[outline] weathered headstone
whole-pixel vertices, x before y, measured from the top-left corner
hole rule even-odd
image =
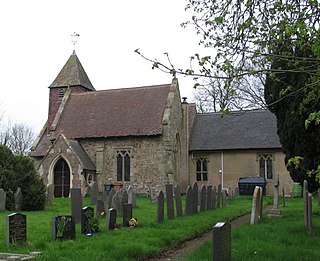
[[[81,188],[71,188],[70,191],[71,209],[71,213],[74,218],[75,222],[77,223],[81,221],[81,210],[83,206],[82,201]]]
[[[216,207],[219,208],[220,208],[221,204],[221,198],[222,186],[220,183],[218,186],[217,192],[217,196]]]
[[[54,194],[54,186],[53,184],[49,184],[47,187],[46,201],[46,205],[49,206],[51,206],[53,204]]]
[[[108,195],[107,191],[103,190],[101,193],[101,200],[105,202],[107,202]]]
[[[122,189],[121,192],[121,203],[123,207],[123,204],[127,204],[128,202],[128,194],[126,190]]]
[[[23,198],[21,189],[19,186],[16,191],[14,196],[15,198],[15,210],[17,211],[21,211],[22,207],[22,198]]]
[[[132,204],[124,203],[123,206],[123,227],[129,227],[129,221],[132,217]]]
[[[222,208],[225,208],[226,207],[227,195],[227,191],[225,190],[223,190],[221,194],[222,200],[221,204],[222,202]]]
[[[182,203],[181,192],[181,188],[179,184],[175,186],[174,192],[176,205],[176,209],[177,217],[182,217],[183,215]]]
[[[98,195],[99,191],[98,190],[98,186],[97,182],[93,182],[91,186],[90,192],[90,196],[91,204],[95,205],[96,204],[98,199]]]
[[[198,213],[199,195],[198,197],[198,195],[199,191],[198,193],[198,186],[197,182],[194,182],[192,190],[193,192],[193,212],[194,214]]]
[[[239,187],[235,187],[235,191],[234,192],[235,196],[239,196]]]
[[[81,233],[83,234],[87,234],[88,232],[88,224],[90,220],[90,219],[94,218],[94,209],[91,207],[83,207],[81,211]]]
[[[27,228],[26,215],[19,213],[13,213],[11,214],[6,216],[6,243],[9,244],[11,243],[22,244],[27,241]]]
[[[113,188],[111,188],[111,189],[108,196],[109,197],[108,204],[108,208],[113,208],[112,202],[113,200],[113,198],[116,193],[115,189]]]
[[[165,187],[166,191],[167,213],[167,218],[170,219],[174,219],[174,205],[173,192],[173,188],[172,184],[166,184]]]
[[[130,186],[129,186],[127,191],[128,195],[128,204],[132,204],[133,209],[134,208],[136,207],[135,204],[135,194],[133,188]]]
[[[156,195],[155,188],[151,188],[150,186],[149,191],[150,200],[153,204],[156,200]]]
[[[117,191],[113,197],[112,202],[112,207],[116,209],[118,214],[118,215],[122,216],[122,212],[121,197],[120,193],[122,192]]]
[[[205,185],[202,185],[200,195],[200,210],[201,212],[206,211],[206,202],[207,194],[207,190]]]
[[[269,212],[268,216],[273,218],[282,217],[281,214],[281,212],[279,208],[279,177],[280,176],[276,175],[274,183],[274,197],[273,208],[269,210]]]
[[[74,240],[76,237],[75,225],[75,221],[73,217],[68,215],[69,216],[56,216],[52,218],[52,240],[60,239],[61,240]]]
[[[2,189],[0,189],[0,210],[5,210],[6,208],[6,192]]]
[[[210,186],[207,186],[207,195],[206,202],[207,204],[206,209],[208,210],[212,210],[213,206],[212,205],[212,185],[208,185]]]
[[[308,232],[311,237],[312,233],[312,196],[310,195],[308,195],[308,211],[307,216],[308,220],[306,221],[308,221],[307,226],[308,224]]]
[[[213,228],[213,261],[231,261],[231,224],[227,222],[218,222]]]
[[[102,218],[104,218],[106,215],[105,202],[101,200],[98,199],[97,201],[96,208],[96,216]]]
[[[107,219],[107,230],[113,230],[115,227],[117,216],[117,210],[113,208],[111,208],[108,210]]]
[[[212,208],[215,209],[217,205],[217,191],[215,186],[213,187],[212,196]]]
[[[186,193],[186,203],[185,214],[188,215],[192,215],[194,213],[193,210],[194,209],[193,206],[193,194],[192,187],[190,186],[188,186]]]
[[[262,218],[261,214],[261,210],[262,206],[261,207],[262,188],[258,186],[256,186],[254,190],[253,197],[251,214],[251,218],[250,223],[251,225],[255,224]]]
[[[164,194],[161,190],[157,198],[157,221],[158,223],[162,223],[164,220]]]

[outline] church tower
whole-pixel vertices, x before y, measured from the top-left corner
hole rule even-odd
[[[67,90],[69,89],[71,93],[77,92],[78,93],[82,92],[95,91],[95,89],[90,81],[74,50],[72,54],[56,78],[53,82],[49,87],[50,91],[49,96],[48,124],[48,133],[60,106],[64,96]]]

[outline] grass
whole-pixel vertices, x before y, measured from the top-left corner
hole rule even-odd
[[[301,198],[296,199],[286,199],[286,207],[281,207],[282,218],[270,219],[264,214],[262,222],[255,225],[246,224],[232,231],[232,260],[244,260],[248,261],[253,260],[301,260],[305,261],[312,260],[320,260],[319,244],[320,226],[318,201],[314,200],[313,205],[313,235],[309,236],[306,227],[304,226],[303,207],[303,202]],[[183,260],[195,260],[199,261],[212,260],[212,239],[201,245],[197,250]]]
[[[16,245],[5,246],[5,217],[12,212],[4,211],[0,213],[0,241],[4,242],[0,246],[0,252],[17,253],[27,253],[33,251],[39,251],[44,252],[40,260],[78,260],[142,260],[148,257],[156,255],[163,251],[176,246],[187,239],[193,238],[207,230],[211,229],[216,222],[230,220],[250,211],[251,205],[251,197],[241,197],[234,199],[230,199],[226,208],[203,212],[197,214],[192,216],[187,216],[170,220],[166,220],[161,224],[156,223],[156,204],[150,202],[149,198],[143,197],[137,197],[137,207],[133,211],[133,216],[139,218],[139,227],[135,228],[123,228],[112,231],[106,231],[106,222],[104,219],[100,224],[101,232],[89,237],[80,233],[80,224],[76,224],[76,240],[60,241],[51,241],[51,220],[53,216],[70,214],[70,199],[54,199],[52,206],[48,207],[43,211],[27,212],[21,212],[27,215],[27,242],[24,246]],[[89,202],[90,198],[84,198],[84,206],[90,206]],[[121,216],[118,221],[121,222]]]

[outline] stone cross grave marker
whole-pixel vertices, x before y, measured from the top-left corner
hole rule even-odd
[[[132,204],[124,203],[123,206],[123,227],[129,227],[129,221],[132,217]]]
[[[60,239],[61,240],[73,240],[76,238],[75,223],[74,217],[73,217],[69,215],[65,216],[56,216],[52,218],[52,240]]]
[[[98,199],[97,201],[96,208],[96,216],[100,218],[104,218],[106,215],[105,202],[101,200]]]
[[[199,191],[198,193],[198,186],[197,182],[194,182],[192,190],[193,192],[193,212],[194,214],[198,213],[199,195],[198,197],[198,195]]]
[[[0,189],[0,210],[5,210],[6,206],[6,192],[2,189]]]
[[[22,244],[26,242],[27,238],[27,228],[26,215],[19,213],[13,213],[11,214],[6,216],[6,243],[9,244],[13,243],[18,244]]]
[[[215,185],[213,188],[212,195],[212,208],[215,209],[217,205],[217,194],[216,196],[217,192]]]
[[[207,195],[206,202],[207,204],[206,209],[208,210],[212,210],[212,185],[208,185],[210,186],[207,186],[207,193],[206,197]]]
[[[71,188],[70,191],[71,209],[71,213],[74,218],[75,222],[77,223],[81,221],[81,210],[83,206],[82,200],[81,189],[82,188]]]
[[[113,188],[111,188],[111,189],[108,196],[109,197],[108,204],[108,208],[113,208],[112,202],[113,200],[113,198],[116,193],[115,189]]]
[[[90,192],[90,196],[91,204],[95,204],[94,205],[97,203],[98,195],[98,186],[97,182],[93,182],[91,186]]]
[[[15,199],[15,210],[17,211],[21,211],[22,205],[22,198],[23,198],[21,189],[22,188],[18,187],[14,195]]]
[[[117,210],[113,208],[109,208],[111,209],[108,209],[107,220],[107,230],[113,230],[115,228],[117,216]]]
[[[279,208],[279,177],[277,174],[274,179],[274,196],[273,207],[274,208],[270,209],[268,216],[274,218],[278,217],[282,217],[281,214],[281,212]]]
[[[217,222],[213,228],[213,261],[231,261],[231,224],[227,222]]]
[[[183,215],[182,203],[181,192],[181,188],[179,184],[177,184],[174,189],[175,200],[176,204],[176,209],[177,217],[182,217]]]
[[[201,212],[206,211],[206,202],[207,194],[207,190],[205,185],[202,185],[200,193],[200,210]]]
[[[166,193],[167,210],[167,218],[170,219],[174,219],[174,207],[173,190],[173,186],[171,184],[167,184],[165,185]]]
[[[217,198],[216,207],[219,208],[220,208],[221,203],[221,199],[222,185],[220,184],[218,185],[217,194]]]
[[[83,234],[87,234],[88,232],[88,224],[90,220],[94,217],[94,209],[91,207],[83,207],[81,211],[81,233]]]
[[[261,210],[262,206],[261,207],[262,188],[258,186],[256,186],[254,190],[253,197],[251,214],[251,218],[250,223],[251,225],[255,224],[262,218],[261,214]]]
[[[51,206],[53,202],[54,196],[54,186],[53,184],[49,184],[47,187],[46,200],[46,204],[47,206]]]
[[[190,186],[187,187],[186,196],[186,203],[185,214],[188,215],[192,215],[194,213],[193,210],[194,209],[193,206],[193,194],[192,187]]]
[[[157,221],[158,223],[162,223],[164,220],[164,194],[161,190],[157,198]]]

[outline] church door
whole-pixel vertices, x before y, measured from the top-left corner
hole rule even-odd
[[[54,168],[54,196],[57,197],[69,197],[70,187],[70,171],[69,167],[67,163],[64,159],[60,158],[57,162]]]

